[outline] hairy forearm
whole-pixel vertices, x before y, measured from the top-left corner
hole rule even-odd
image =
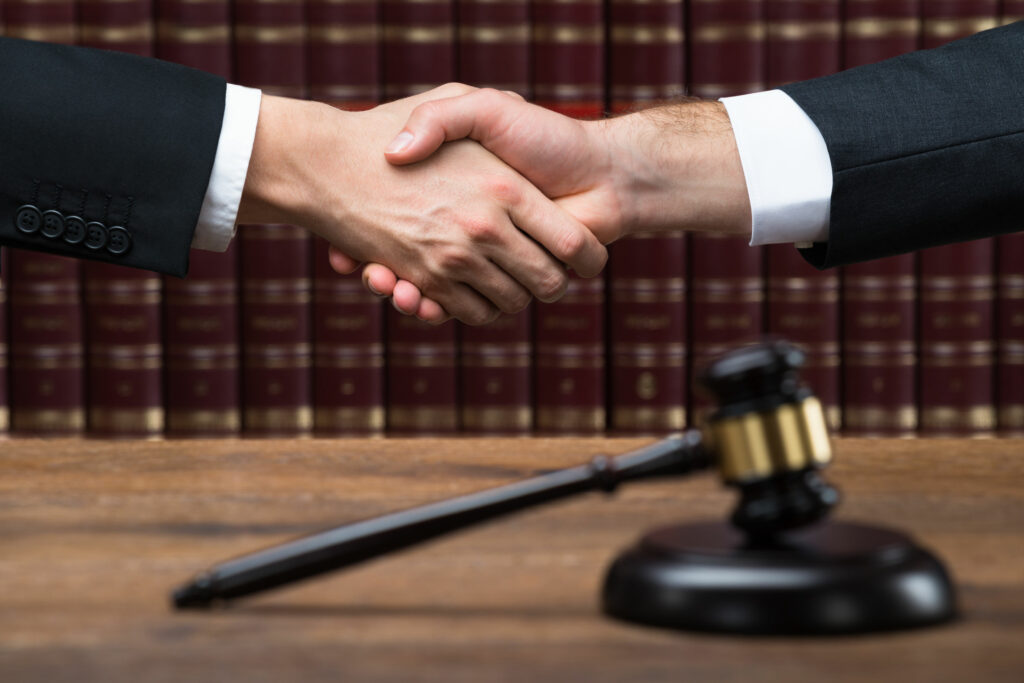
[[[751,227],[750,207],[743,171],[729,119],[722,103],[707,101],[688,101],[654,108],[591,124],[605,140],[612,162],[615,193],[622,205],[622,233],[681,230],[708,231],[749,236]]]

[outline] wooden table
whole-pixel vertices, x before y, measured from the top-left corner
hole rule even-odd
[[[838,517],[873,521],[904,528],[947,560],[961,588],[962,619],[952,625],[913,632],[827,639],[751,638],[686,634],[616,623],[598,613],[597,596],[604,569],[615,553],[651,525],[724,516],[734,500],[710,477],[627,486],[611,501],[595,493],[510,518],[389,558],[210,612],[176,612],[169,608],[168,591],[212,563],[297,535],[379,513],[500,484],[546,469],[577,464],[597,452],[621,452],[646,443],[638,439],[507,440],[223,441],[128,442],[12,440],[0,443],[0,681],[12,681],[463,681],[804,681],[1024,681],[1024,444],[1020,441],[836,441],[838,461],[829,476],[847,495]]]

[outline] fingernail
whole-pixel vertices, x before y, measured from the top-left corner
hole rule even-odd
[[[411,143],[414,138],[412,134],[407,131],[403,131],[391,142],[386,151],[386,152],[391,154],[400,152],[406,148]]]

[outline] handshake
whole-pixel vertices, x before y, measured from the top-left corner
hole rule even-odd
[[[331,242],[331,265],[340,272],[352,272],[364,263],[363,282],[375,294],[391,297],[397,310],[436,324],[453,317],[469,324],[485,324],[502,314],[520,312],[534,297],[547,302],[559,300],[568,285],[567,268],[586,278],[599,274],[607,260],[606,244],[634,232],[701,230],[750,236],[751,216],[745,181],[728,116],[720,102],[691,101],[662,106],[607,120],[578,121],[528,103],[515,94],[451,84],[363,112],[345,112],[317,103],[264,96],[238,219],[240,223],[286,222],[304,226]]]

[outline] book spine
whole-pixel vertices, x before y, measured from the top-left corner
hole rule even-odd
[[[266,94],[296,98],[304,97],[307,89],[305,8],[302,0],[234,0],[233,8],[234,14],[234,77],[239,84],[261,89]]]
[[[319,436],[364,436],[381,434],[385,426],[383,316],[382,303],[364,290],[359,273],[340,275],[332,270],[328,261],[328,242],[314,237],[313,288],[313,389],[314,431]],[[307,3],[308,39],[308,71],[311,97],[347,110],[363,110],[376,105],[381,95],[379,66],[380,10],[377,2],[367,0],[339,3],[328,0],[314,0]]]
[[[191,254],[188,278],[164,277],[164,342],[166,435],[173,437],[208,437],[237,435],[241,430],[240,359],[238,303],[238,251],[233,243],[225,253],[216,253],[197,250]],[[199,3],[182,0],[159,0],[156,6],[157,32],[156,57],[231,78],[232,73],[231,0],[209,0]]]
[[[162,378],[163,353],[161,320],[162,278],[155,274],[115,265],[89,262],[83,264],[86,315],[88,432],[96,436],[141,438],[158,436],[163,433],[165,420]],[[80,43],[90,47],[120,51],[142,56],[154,56],[153,5],[147,0],[84,0],[78,4]],[[130,204],[115,207],[107,200],[100,209],[96,199],[85,197],[82,214],[92,205],[106,225],[127,224],[130,220]]]
[[[843,67],[848,68],[873,63],[916,50],[921,40],[921,0],[858,0],[844,3],[843,12]]]
[[[689,335],[691,380],[710,360],[738,344],[757,340],[764,330],[763,249],[749,247],[745,238],[710,234],[692,234],[689,243]],[[764,89],[766,28],[763,3],[758,0],[690,0],[688,20],[688,50],[689,91],[693,95],[709,98],[737,95]],[[691,383],[689,424],[701,423],[711,405],[706,398],[693,392]]]
[[[314,254],[313,332],[314,348],[314,430],[318,436],[364,436],[381,434],[385,426],[383,319],[382,302],[366,292],[358,276],[341,276],[332,270],[328,261],[328,242],[317,238]]]
[[[530,56],[531,32],[529,0],[460,0],[457,9],[458,37],[457,54],[459,80],[470,85],[513,91],[530,98]]]
[[[536,430],[543,433],[596,433],[605,430],[605,369],[604,280],[601,276],[588,280],[572,275],[565,295],[560,302],[552,304],[538,303],[535,308],[535,392]],[[604,110],[604,12],[601,0],[533,0],[532,5],[532,23],[533,92],[537,103],[565,115],[580,118],[598,118]]]
[[[351,110],[370,109],[379,102],[381,94],[380,49],[381,28],[379,3],[374,0],[355,0],[340,3],[329,0],[308,0],[306,5],[308,50],[307,50],[309,90],[311,99],[325,102]]]
[[[997,401],[999,434],[1006,436],[1024,436],[1024,232],[997,237],[998,272],[996,309],[997,313]]]
[[[843,431],[849,436],[911,436],[918,430],[918,372],[916,255],[907,254],[849,266],[842,268],[843,392]],[[843,65],[853,67],[876,62],[915,50],[919,44],[921,25],[919,0],[860,0],[846,3],[844,9]]]
[[[7,250],[5,271],[9,296],[9,321],[8,336],[11,358],[10,376],[11,428],[17,433],[31,435],[65,436],[83,433],[85,424],[84,383],[84,337],[81,302],[81,263],[73,259],[24,250]],[[31,40],[71,44],[77,40],[75,0],[60,0],[43,3],[21,0],[4,2],[8,36]]]
[[[456,73],[455,26],[454,0],[382,0],[383,38],[383,86],[385,99],[391,100],[423,92],[453,80]]]
[[[610,428],[619,433],[664,433],[683,429],[686,424],[686,238],[682,232],[674,234],[632,236],[611,247],[609,269],[609,382]],[[680,0],[652,3],[633,0],[613,0],[609,7],[609,74],[611,109],[618,114],[656,101],[678,97],[684,92],[685,76],[684,3]]]
[[[525,434],[533,430],[532,306],[514,315],[506,315],[485,326],[459,326],[459,373],[461,430],[477,434]],[[458,50],[459,80],[476,86],[515,91],[527,98],[530,94],[530,43],[531,29],[528,0],[466,0],[458,4]]]
[[[803,376],[822,402],[828,424],[834,431],[840,428],[839,278],[837,271],[821,272],[808,265],[792,244],[777,244],[768,247],[766,283],[767,305],[767,332],[785,338],[801,346],[807,355]],[[840,57],[840,4],[834,0],[767,0],[765,7],[767,22],[767,79],[770,86],[827,75],[838,70]]]
[[[312,432],[313,424],[311,365],[312,361],[310,243],[305,230],[285,225],[249,225],[240,227],[241,271],[242,407],[242,432],[248,436],[306,436]]]
[[[1002,0],[1000,23],[1004,25],[1024,20],[1024,0]]]
[[[922,0],[921,6],[922,14],[922,34],[921,47],[926,49],[936,47],[957,39],[998,26],[1000,22],[999,0]]]

